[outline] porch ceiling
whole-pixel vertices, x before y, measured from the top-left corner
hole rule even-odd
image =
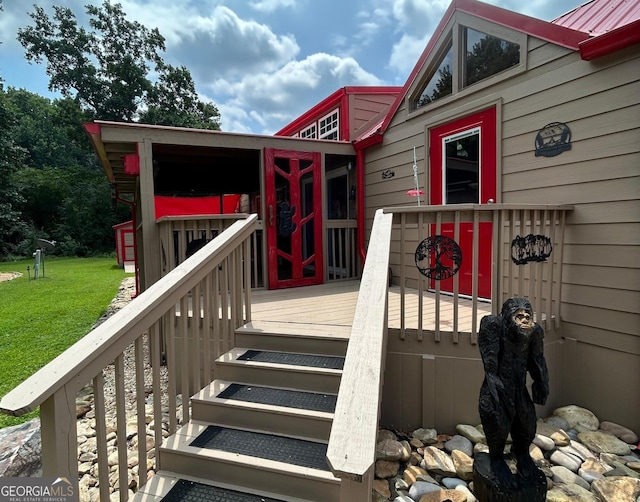
[[[156,193],[176,192],[198,194],[248,193],[259,190],[260,155],[264,148],[304,151],[312,151],[341,156],[354,156],[355,152],[352,143],[329,140],[317,140],[212,131],[143,124],[97,121],[84,125],[109,181],[115,185],[119,194],[136,194],[137,176],[125,173],[124,156],[137,153],[137,145],[150,140],[153,149],[154,181]]]

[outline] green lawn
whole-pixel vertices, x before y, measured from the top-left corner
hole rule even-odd
[[[39,280],[33,280],[34,259],[11,262],[0,262],[0,272],[21,272],[24,276],[5,282],[0,282],[0,397],[5,394],[90,331],[93,324],[105,311],[117,292],[120,284],[126,275],[116,264],[115,257],[101,258],[54,258],[46,257],[44,271],[40,269]],[[0,414],[0,428],[19,423],[38,415],[34,412],[21,418]],[[31,281],[27,272],[27,267],[31,268]]]

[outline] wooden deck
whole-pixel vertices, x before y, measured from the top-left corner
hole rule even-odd
[[[351,326],[355,310],[360,282],[356,280],[330,282],[322,285],[276,290],[253,290],[251,294],[252,302],[252,320],[256,322],[276,322],[286,324],[311,324],[333,326]],[[406,289],[405,306],[405,329],[418,329],[418,291]],[[389,328],[401,328],[401,298],[399,286],[392,286],[389,293]],[[422,330],[435,330],[436,311],[434,293],[424,292]],[[452,332],[453,328],[453,298],[441,294],[440,330]],[[472,301],[459,298],[459,308],[458,331],[470,333],[472,325]],[[482,317],[491,313],[491,304],[487,302],[478,302],[476,318],[478,327]]]

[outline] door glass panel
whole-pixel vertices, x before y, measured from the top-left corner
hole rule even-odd
[[[348,197],[348,189],[347,174],[327,179],[327,197],[328,219],[347,219]]]
[[[289,183],[287,179],[276,170],[275,175],[276,205],[276,219],[277,247],[279,251],[277,260],[278,270],[278,277],[281,279],[288,279],[292,278],[292,261],[291,263],[293,225]],[[289,172],[289,160],[276,158],[275,163],[283,172]]]
[[[479,148],[480,140],[480,128],[475,128],[459,134],[443,138],[443,149],[445,153],[443,161],[445,204],[456,204],[469,203],[478,204],[480,200],[480,188],[479,184],[480,174]]]
[[[311,215],[314,211],[313,188],[313,176],[312,172],[306,172],[300,179],[300,192],[302,195],[302,219],[309,217],[308,221],[304,222],[302,226],[302,258],[303,262],[307,262],[315,253],[314,233],[315,215]],[[315,275],[315,267],[313,261],[309,263],[303,263],[303,275],[307,277]]]

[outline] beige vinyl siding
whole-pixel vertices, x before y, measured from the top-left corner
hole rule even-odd
[[[369,125],[370,121],[375,118],[381,116],[381,113],[386,113],[390,106],[395,100],[395,95],[375,94],[355,94],[350,96],[349,103],[350,137],[353,139],[357,138],[363,127]]]
[[[560,351],[554,377],[561,379],[562,404],[578,404],[593,410],[602,420],[616,420],[636,430],[640,430],[640,393],[640,271],[640,52],[637,45],[591,62],[583,61],[576,52],[529,36],[526,72],[472,92],[468,91],[408,115],[404,103],[392,119],[382,144],[367,150],[365,172],[367,226],[371,225],[374,210],[379,207],[415,204],[415,199],[405,195],[406,190],[413,188],[413,146],[416,150],[420,188],[429,191],[425,157],[428,129],[498,103],[498,202],[521,203],[572,204],[576,208],[567,218],[562,280],[562,313],[564,341],[554,350]],[[535,157],[535,138],[538,131],[551,122],[565,122],[571,130],[571,149],[553,157]],[[393,178],[383,181],[380,173],[389,169],[396,172]],[[399,242],[393,242],[391,252],[399,253]],[[391,266],[399,260],[392,255]],[[422,378],[417,369],[414,378]]]

